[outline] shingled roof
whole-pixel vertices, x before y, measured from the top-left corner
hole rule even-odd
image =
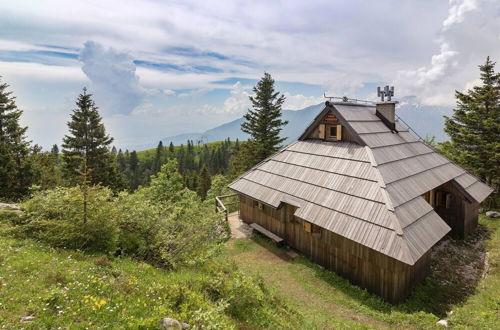
[[[375,107],[344,103],[328,104],[299,139],[262,162],[238,178],[230,185],[231,189],[275,208],[285,203],[297,206],[296,216],[405,263],[412,265],[450,230],[448,226],[420,195],[451,180],[461,190],[470,201],[481,202],[492,192],[491,188],[414,137],[404,125],[396,123],[397,133],[392,132],[375,114]],[[327,142],[321,140],[307,139],[310,133],[329,112],[333,113],[353,138],[354,142]]]

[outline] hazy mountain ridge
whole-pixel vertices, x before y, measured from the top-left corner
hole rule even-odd
[[[443,141],[449,139],[443,130],[444,124],[444,115],[450,116],[452,112],[451,107],[426,106],[406,105],[399,106],[396,113],[422,137],[429,136],[436,136],[437,141]],[[221,141],[229,137],[233,140],[246,140],[249,136],[241,131],[241,124],[244,118],[239,118],[230,122],[223,124],[201,133],[185,133],[173,136],[166,137],[161,139],[164,145],[168,145],[171,141],[175,145],[185,144],[188,139],[197,143],[198,141],[207,142]],[[300,110],[283,110],[283,119],[289,121],[282,131],[282,136],[288,137],[286,143],[289,143],[297,138],[304,131],[314,118],[323,108],[325,104],[321,104],[310,106]],[[155,147],[152,143],[150,147]]]

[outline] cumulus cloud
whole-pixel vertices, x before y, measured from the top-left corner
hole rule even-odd
[[[299,110],[305,108],[309,106],[314,105],[321,103],[325,101],[324,97],[307,96],[300,94],[293,95],[288,92],[285,92],[285,101],[283,105],[283,109],[292,110]]]
[[[440,45],[440,52],[432,56],[429,65],[415,69],[399,71],[395,83],[402,96],[409,95],[417,95],[420,103],[430,105],[454,105],[454,90],[463,90],[476,83],[479,74],[477,66],[483,63],[488,55],[495,60],[500,61],[499,35],[500,27],[500,2],[493,0],[451,0],[448,16],[444,19],[438,41]]]
[[[242,85],[238,80],[231,88],[229,97],[224,100],[222,107],[205,104],[196,111],[204,114],[219,114],[236,115],[240,115],[244,113],[251,105],[251,101],[248,99],[251,95],[249,91],[251,87]]]
[[[227,113],[237,114],[244,113],[251,105],[249,98],[250,94],[246,88],[239,81],[233,85],[230,92],[230,96],[224,102],[223,111]]]
[[[82,63],[82,70],[93,84],[92,92],[95,94],[105,113],[131,113],[144,99],[146,92],[139,84],[139,78],[136,72],[136,67],[132,59],[127,53],[118,51],[112,48],[107,49],[97,42],[89,41],[84,44],[84,48],[81,50],[79,58]]]

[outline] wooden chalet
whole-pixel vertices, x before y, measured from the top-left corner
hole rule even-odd
[[[299,251],[312,260],[393,303],[401,302],[411,291],[414,285],[430,272],[430,249],[448,233],[462,238],[477,227],[479,205],[493,190],[462,168],[436,152],[411,134],[409,129],[395,118],[395,102],[384,102],[371,106],[345,102],[326,102],[326,106],[297,141],[285,147],[235,180],[229,187],[239,195],[241,220],[251,224],[257,224],[284,240],[285,244]]]

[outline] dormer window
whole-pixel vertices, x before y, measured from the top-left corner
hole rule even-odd
[[[325,128],[326,128],[326,133],[324,138],[327,140],[333,140],[340,141],[342,137],[342,131],[341,133],[342,127],[341,125],[329,125],[327,124]]]
[[[337,135],[337,126],[331,126],[330,129],[330,137],[333,137],[331,138],[335,137],[336,139]]]

